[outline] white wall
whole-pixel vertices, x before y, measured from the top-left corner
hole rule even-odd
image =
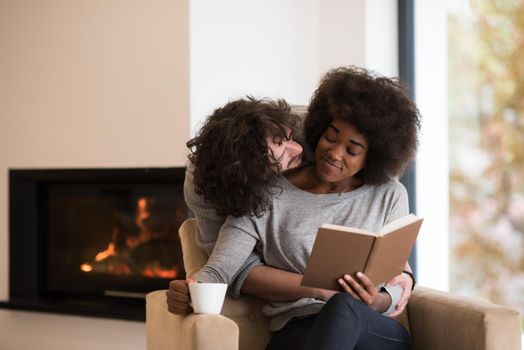
[[[351,64],[368,67],[389,76],[397,76],[397,51],[396,1],[368,0],[285,0],[248,1],[238,0],[191,0],[190,4],[191,112],[191,131],[198,130],[201,123],[214,109],[233,99],[250,94],[260,97],[284,98],[292,104],[307,104],[323,73],[334,67]]]
[[[428,1],[416,2],[415,11],[416,83],[416,100],[423,119],[421,142],[417,157],[417,214],[425,218],[417,243],[417,270],[420,284],[426,286],[447,291],[449,287],[449,234],[448,219],[449,215],[448,182],[449,175],[448,156],[448,119],[447,96],[447,39],[446,2]]]
[[[210,0],[193,0],[190,5],[191,61],[191,103],[192,131],[197,130],[202,120],[216,108],[230,100],[250,94],[259,97],[285,98],[292,103],[306,103],[319,78],[318,63],[318,39],[319,35],[318,0],[277,0],[255,1],[231,0],[218,1]]]
[[[398,67],[399,63],[398,56],[398,30],[397,1],[393,0],[383,1],[385,0],[367,0],[365,3],[366,7],[365,28],[366,33],[365,44],[365,64],[368,68],[376,71],[386,76],[393,77],[398,77]]]
[[[292,104],[306,104],[324,72],[336,66],[352,64],[369,67],[387,75],[396,75],[396,1],[362,0],[266,0],[262,1],[220,0],[0,0],[0,300],[8,299],[8,252],[7,169],[12,168],[179,166],[185,164],[185,142],[204,118],[214,109],[231,99],[251,94],[256,96],[284,97]],[[0,348],[5,349],[145,349],[145,325],[141,323],[4,310],[0,310]]]

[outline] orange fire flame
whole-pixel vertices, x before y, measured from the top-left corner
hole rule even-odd
[[[151,204],[152,199],[145,197],[140,197],[136,203],[135,222],[140,231],[138,235],[126,237],[126,244],[128,249],[133,249],[142,243],[146,242],[153,238],[154,232],[145,224],[151,215],[149,207]],[[174,279],[178,275],[178,271],[174,268],[168,269],[163,269],[156,263],[143,269],[143,275],[147,277],[152,277]],[[117,257],[119,253],[116,248],[115,237],[118,231],[113,231],[113,241],[108,244],[106,249],[97,253],[95,257],[95,262],[100,262],[112,257]],[[129,266],[125,264],[111,261],[105,268],[109,272],[120,275],[127,275],[131,273]],[[97,268],[96,264],[82,263],[79,269],[84,272],[91,272]]]
[[[93,270],[92,266],[87,263],[85,263],[81,265],[80,268],[83,272],[91,272]]]
[[[107,249],[98,253],[97,254],[95,257],[95,261],[101,261],[111,256],[115,256],[116,255],[115,244],[112,242],[111,241],[108,245]]]
[[[149,267],[144,270],[144,274],[145,276],[153,278],[154,277],[171,279],[175,279],[177,275],[177,270],[175,269],[168,269],[170,270],[160,268],[158,267]]]

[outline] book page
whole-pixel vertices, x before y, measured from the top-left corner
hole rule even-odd
[[[375,236],[378,235],[374,233],[363,229],[345,226],[325,223],[321,225],[321,228],[325,228],[331,230],[341,231],[367,235]]]
[[[420,218],[413,214],[409,214],[393,221],[387,224],[380,230],[378,235],[384,235],[390,232],[394,231],[399,228],[410,224],[418,220],[420,220]]]
[[[422,224],[422,219],[417,217],[417,220],[403,227],[397,229],[383,236],[377,237],[364,272],[375,284],[386,282],[393,277],[401,273],[404,269],[405,264],[411,252]]]

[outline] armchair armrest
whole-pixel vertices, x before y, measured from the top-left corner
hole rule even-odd
[[[146,311],[147,345],[147,350],[173,350],[177,349],[200,350],[210,349],[237,350],[239,345],[239,329],[236,323],[230,319],[221,315],[192,314],[185,316],[175,315],[168,312],[166,303],[165,290],[159,290],[147,294],[146,299]]]
[[[413,347],[415,349],[452,349],[459,350],[484,349],[488,350],[503,349],[521,350],[521,320],[518,312],[507,307],[418,286],[413,292],[408,305],[408,315]]]
[[[264,349],[270,337],[269,326],[269,321],[262,313],[263,300],[254,297],[244,296],[238,300],[234,300],[226,296],[222,310],[221,315],[206,315],[194,314],[186,316],[180,316],[169,313],[166,302],[165,289],[146,294],[146,303],[147,350],[185,349],[230,349],[253,350]],[[179,229],[179,234],[182,246],[184,263],[186,274],[190,275],[200,269],[207,262],[207,256],[196,242],[197,224],[195,219],[186,219]]]

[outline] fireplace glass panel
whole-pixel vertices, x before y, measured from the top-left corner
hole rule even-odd
[[[9,300],[0,301],[1,308],[145,321],[145,293],[159,289],[165,289],[172,278],[185,278],[178,228],[191,214],[183,200],[184,167],[165,168],[119,168],[65,169],[9,169]]]
[[[178,232],[178,228],[187,217],[188,210],[184,202],[182,185],[124,184],[110,183],[76,184],[49,184],[44,198],[48,212],[43,218],[45,230],[44,241],[41,247],[45,251],[43,288],[44,294],[52,295],[63,294],[92,294],[145,293],[153,290],[167,287],[169,280],[177,278],[185,278]]]

